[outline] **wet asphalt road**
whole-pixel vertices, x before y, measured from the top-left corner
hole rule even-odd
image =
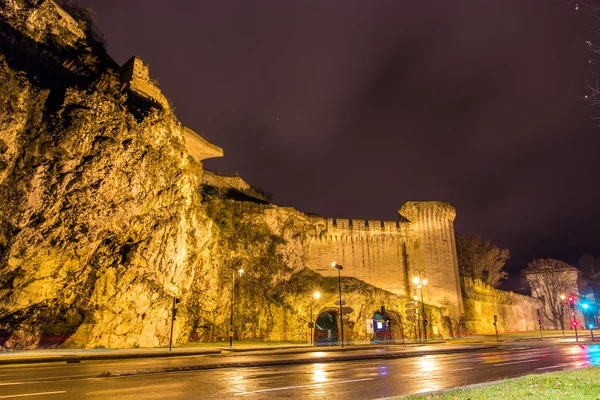
[[[374,399],[384,397],[430,391],[528,374],[600,365],[600,345],[584,346],[573,345],[557,346],[540,346],[514,345],[495,351],[445,355],[432,355],[410,358],[318,363],[319,355],[308,354],[316,360],[308,364],[271,367],[233,368],[173,373],[166,373],[121,377],[92,377],[103,371],[141,368],[159,365],[174,366],[201,362],[198,357],[186,357],[182,359],[162,360],[155,359],[93,362],[77,364],[48,364],[9,366],[0,367],[0,399],[44,399],[51,400],[74,399],[276,399],[284,398],[321,399]],[[246,361],[265,356],[247,355],[240,358]],[[306,357],[306,355],[288,355],[288,357]]]

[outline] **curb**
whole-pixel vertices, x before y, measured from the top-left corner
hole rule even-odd
[[[373,354],[349,356],[335,356],[316,359],[309,358],[290,360],[279,360],[215,364],[176,367],[156,368],[150,368],[107,372],[99,375],[99,377],[118,377],[161,373],[180,372],[208,370],[216,369],[231,368],[264,367],[273,366],[336,362],[381,359],[394,359],[418,357],[428,355],[433,355],[474,352],[499,349],[497,346],[486,346],[488,347],[437,350],[428,351],[406,352],[402,352],[382,354]]]
[[[76,363],[84,361],[114,360],[125,359],[156,358],[169,358],[204,355],[220,355],[226,357],[245,356],[249,353],[256,352],[252,355],[271,355],[273,351],[282,351],[276,354],[302,354],[300,350],[330,352],[336,351],[340,352],[387,348],[395,346],[402,347],[417,347],[422,344],[410,344],[402,345],[374,346],[370,345],[362,346],[348,346],[344,348],[337,346],[293,346],[287,347],[237,348],[219,347],[208,350],[163,352],[127,353],[109,353],[70,355],[61,355],[21,358],[15,357],[3,358],[0,352],[0,365],[32,364],[43,363],[55,363],[59,362]],[[445,342],[436,342],[430,344],[437,344]]]
[[[58,362],[77,363],[83,361],[93,361],[104,360],[127,359],[152,358],[161,358],[178,357],[204,355],[208,355],[221,354],[221,350],[204,350],[200,351],[192,351],[183,353],[179,352],[165,353],[145,353],[113,354],[72,355],[48,357],[41,357],[6,359],[2,359],[0,356],[0,365],[30,364],[43,363],[53,363]]]

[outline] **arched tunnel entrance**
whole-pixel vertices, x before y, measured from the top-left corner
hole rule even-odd
[[[372,335],[371,340],[371,344],[399,343],[404,341],[404,329],[401,317],[398,312],[391,310],[386,310],[383,306],[381,309],[374,312],[372,318],[372,323],[368,329],[371,330]]]
[[[338,345],[339,336],[338,338],[339,324],[338,311],[334,309],[327,309],[320,312],[315,322],[314,333],[314,344],[317,346],[334,345]]]

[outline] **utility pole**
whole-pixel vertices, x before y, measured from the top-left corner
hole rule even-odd
[[[341,271],[344,267],[336,262],[332,262],[332,267],[336,268],[338,271],[338,277],[339,299],[339,312],[340,316],[341,338],[341,346],[343,349],[344,345],[344,328],[343,313],[343,309],[341,285]]]
[[[181,301],[175,296],[173,296],[172,310],[172,314],[170,332],[169,351],[172,351],[172,343],[173,337],[174,321],[175,321],[177,312],[178,304]]]

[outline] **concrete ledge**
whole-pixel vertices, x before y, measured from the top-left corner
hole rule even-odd
[[[37,356],[31,356],[22,353],[12,354],[5,356],[0,352],[0,365],[32,364],[39,363],[52,363],[61,362],[74,363],[84,361],[111,360],[118,359],[160,358],[178,357],[217,354],[221,354],[221,350],[215,349],[191,350],[167,352],[166,349],[162,351],[146,351],[142,352],[122,351],[111,351],[103,353],[80,353],[60,355],[61,354],[53,354]]]

